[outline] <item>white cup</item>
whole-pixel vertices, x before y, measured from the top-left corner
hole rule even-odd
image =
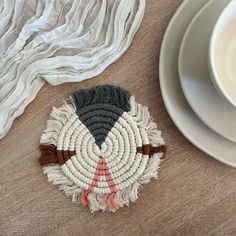
[[[212,81],[215,87],[220,94],[236,108],[236,0],[232,0],[223,11],[218,19],[213,31],[210,42],[209,51],[209,55],[208,66]]]

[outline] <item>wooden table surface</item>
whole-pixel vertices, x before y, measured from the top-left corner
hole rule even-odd
[[[144,20],[130,48],[124,56],[95,79],[91,79],[84,82],[53,87],[46,84],[39,93],[37,97],[27,108],[22,116],[15,121],[13,127],[5,138],[0,141],[1,158],[0,167],[0,235],[101,235],[231,235],[236,234],[236,171],[218,162],[206,155],[196,148],[178,131],[169,117],[162,101],[158,78],[158,69],[159,55],[162,39],[168,23],[182,0],[148,0]],[[138,101],[147,105],[158,124],[169,147],[167,157],[161,166],[159,178],[144,186],[140,193],[140,199],[126,208],[122,208],[115,213],[99,213],[91,214],[89,210],[72,203],[70,199],[55,186],[47,182],[37,161],[40,154],[38,148],[39,140],[52,106],[58,106],[73,90],[94,86],[100,84],[111,84],[123,86],[136,96]]]

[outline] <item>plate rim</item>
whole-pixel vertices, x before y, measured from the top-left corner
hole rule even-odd
[[[180,46],[178,58],[178,64],[179,78],[183,93],[189,105],[194,112],[202,122],[212,130],[218,134],[231,141],[236,143],[236,135],[234,134],[226,134],[222,131],[222,127],[220,131],[209,122],[207,120],[203,113],[199,111],[199,105],[197,108],[196,102],[192,101],[190,93],[187,91],[186,87],[185,82],[182,77],[180,76],[187,73],[183,73],[183,66],[181,65],[185,64],[182,62],[184,55],[186,45],[189,44],[188,39],[192,30],[193,27],[199,19],[206,11],[213,4],[215,0],[209,0],[198,12],[193,18],[189,24],[185,32]],[[225,106],[228,102],[229,101],[224,100],[220,94],[216,91],[215,92],[219,98],[223,102],[225,102]],[[208,78],[211,84],[212,82],[209,71],[208,74]],[[233,111],[234,109],[232,106],[228,104],[229,108],[230,106]],[[215,90],[215,87],[213,83],[212,86]],[[214,27],[214,25],[213,24],[212,31]],[[220,15],[223,12],[221,11]],[[228,3],[226,3],[227,7]],[[217,18],[216,21],[217,23]],[[206,61],[207,63],[207,58]]]
[[[170,117],[177,128],[193,145],[215,159],[225,164],[235,168],[236,166],[236,160],[235,163],[231,161],[221,157],[215,155],[205,147],[198,143],[198,141],[193,139],[188,133],[188,132],[181,127],[178,122],[174,117],[174,113],[173,115],[172,110],[168,105],[168,97],[164,91],[164,83],[165,85],[164,78],[164,70],[165,54],[164,50],[166,47],[170,32],[171,32],[176,19],[177,19],[182,11],[190,0],[186,0],[182,2],[182,3],[178,8],[174,15],[170,21],[166,29],[163,39],[160,52],[159,67],[159,80],[162,98],[165,105],[167,111]],[[202,6],[199,6],[199,7],[196,11],[195,15],[190,19],[189,23],[190,23],[194,16],[200,11],[202,7],[207,4],[209,0],[203,0],[202,2]],[[199,122],[201,122],[203,126],[205,126],[201,121]],[[194,0],[192,1],[196,3]],[[207,125],[206,128],[208,128]],[[217,132],[216,135],[218,135]]]

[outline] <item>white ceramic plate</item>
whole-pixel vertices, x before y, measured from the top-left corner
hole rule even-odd
[[[180,84],[178,73],[178,57],[180,45],[181,44],[184,33],[190,22],[195,15],[209,0],[185,0],[180,7],[171,21],[166,31],[163,41],[160,58],[160,83],[163,99],[169,114],[175,124],[188,140],[192,142],[197,147],[216,159],[235,168],[236,166],[236,144],[216,133],[209,128],[197,117],[188,104],[183,94]]]
[[[217,20],[221,13],[231,0],[211,0],[205,5],[193,19],[185,33],[181,46],[179,56],[179,72],[180,80],[184,94],[191,107],[201,120],[212,129],[226,138],[230,139],[232,141],[236,142],[236,109],[228,102],[219,95],[212,82],[208,69],[208,57],[210,38]]]

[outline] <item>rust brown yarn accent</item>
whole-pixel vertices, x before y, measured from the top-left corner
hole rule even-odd
[[[144,155],[148,155],[150,156],[154,154],[155,153],[163,152],[164,155],[163,156],[161,159],[163,159],[165,156],[167,150],[166,145],[162,145],[157,147],[154,147],[149,144],[145,145],[141,146],[143,147],[137,147],[137,153],[140,153]]]
[[[41,155],[39,159],[38,160],[41,166],[42,165],[46,165],[50,164],[57,163],[56,150],[56,146],[54,145],[46,145],[42,144],[39,146],[41,153]]]
[[[62,165],[67,161],[73,156],[76,154],[75,151],[63,150],[57,150],[57,156],[58,164],[61,165]]]
[[[65,151],[59,150],[57,152],[57,161],[59,165],[63,165],[65,162],[63,156],[63,152]]]
[[[144,155],[150,155],[151,151],[151,146],[149,143],[148,145],[144,145],[141,147],[137,147],[137,153],[140,153]]]
[[[61,150],[57,150],[57,148],[55,145],[51,144],[52,145],[47,145],[41,144],[39,148],[40,148],[41,154],[40,158],[38,160],[41,166],[52,164],[57,164],[62,165],[67,161],[73,156],[75,155],[75,151]]]

